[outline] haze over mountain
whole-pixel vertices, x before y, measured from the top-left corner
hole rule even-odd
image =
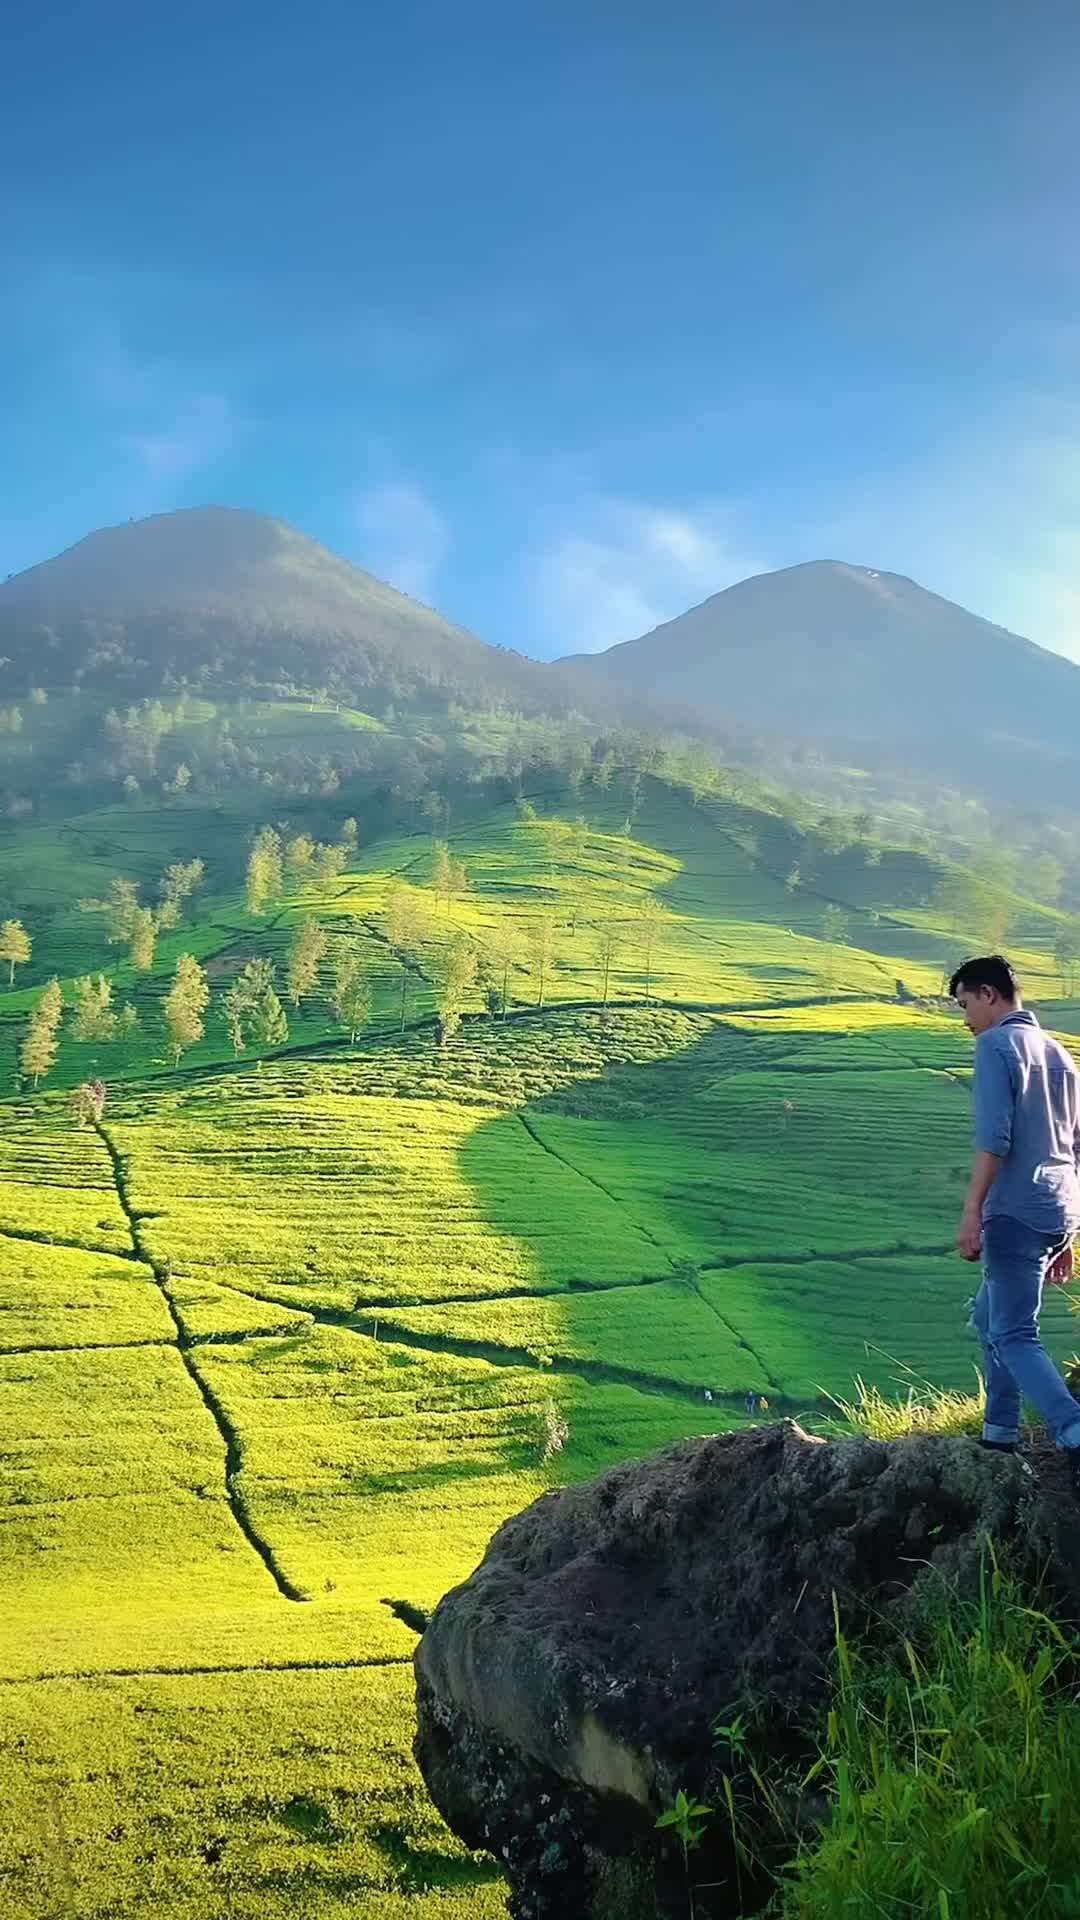
[[[561,664],[589,673],[608,688],[713,706],[734,721],[768,727],[838,750],[870,748],[886,756],[992,784],[1031,780],[1043,788],[1066,767],[1076,772],[1080,753],[1080,667],[896,574],[830,560],[811,562],[744,580],[649,633],[598,654],[567,656]]]
[[[370,710],[497,707],[556,718],[578,711],[597,723],[702,733],[727,757],[767,765],[782,742],[817,748],[834,760],[907,765],[956,786],[1070,808],[1080,765],[1080,668],[894,574],[828,560],[748,578],[650,633],[600,654],[570,656],[549,666],[483,641],[275,518],[243,509],[199,506],[103,529],[0,586],[0,703],[23,700],[35,685],[61,692],[76,686],[110,706],[184,687],[209,692],[316,689]]]
[[[294,683],[360,699],[368,692],[389,699],[435,696],[474,701],[511,700],[529,710],[560,710],[564,702],[560,672],[485,643],[276,518],[243,509],[210,506],[180,510],[96,531],[56,557],[13,577],[0,587],[0,695],[20,695],[33,685],[102,687],[115,697],[156,692],[178,683],[227,687]]]

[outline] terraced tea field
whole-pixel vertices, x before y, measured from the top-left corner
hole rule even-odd
[[[903,918],[922,880],[901,854],[847,871],[848,940],[824,940],[821,897],[784,885],[782,849],[731,805],[697,809],[650,781],[628,827],[624,798],[595,797],[570,852],[546,824],[505,809],[452,830],[470,887],[436,909],[418,951],[406,1032],[398,1033],[400,970],[384,939],[391,878],[426,879],[431,846],[421,833],[367,847],[345,873],[253,920],[236,893],[236,841],[220,819],[220,869],[195,923],[162,939],[163,963],[134,986],[145,1024],[133,1054],[72,1053],[68,1080],[108,1068],[109,1098],[99,1126],[76,1127],[61,1091],[5,1104],[0,1150],[0,1903],[4,1920],[345,1920],[483,1920],[504,1910],[497,1871],[454,1844],[427,1803],[411,1760],[411,1655],[416,1617],[472,1568],[500,1521],[546,1489],[691,1433],[738,1424],[748,1388],[778,1413],[823,1422],[856,1373],[888,1385],[908,1367],[946,1385],[970,1383],[976,1352],[963,1322],[972,1276],[949,1252],[969,1151],[969,1041],[956,1020],[897,1002],[894,983],[936,988],[951,936]],[[315,1006],[293,1022],[287,1050],[234,1062],[220,1020],[174,1073],[153,1025],[170,955],[186,946],[225,979],[253,952],[281,961],[292,925],[312,911],[366,957],[375,1016],[353,1047]],[[513,923],[522,936],[553,906],[557,933],[543,1008],[527,954],[514,963],[511,1019],[482,1017],[479,993],[451,1046],[432,1044],[433,981],[447,937]],[[79,926],[69,889],[100,890],[121,841],[140,876],[161,870],[162,817],[103,815],[66,842],[42,962],[72,973]],[[632,926],[650,897],[664,909],[647,985]],[[595,957],[598,929],[613,917],[623,932],[604,1008]],[[1046,1317],[1056,1352],[1072,1348],[1072,1316],[1056,1295]]]

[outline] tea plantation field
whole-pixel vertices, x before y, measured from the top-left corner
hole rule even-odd
[[[648,782],[630,832],[623,800],[597,798],[571,852],[507,807],[451,834],[471,884],[434,916],[400,1033],[398,969],[385,943],[385,896],[395,874],[424,878],[430,843],[419,834],[372,844],[340,876],[257,919],[245,913],[229,854],[190,925],[169,933],[159,965],[132,985],[145,1012],[142,1038],[127,1058],[77,1046],[43,1094],[4,1101],[0,1161],[0,1907],[5,1920],[345,1920],[484,1920],[505,1910],[495,1864],[466,1854],[442,1828],[411,1761],[411,1656],[416,1618],[473,1567],[500,1521],[547,1489],[688,1434],[739,1424],[748,1388],[776,1414],[822,1423],[857,1374],[889,1386],[908,1368],[943,1385],[968,1386],[976,1354],[964,1324],[972,1277],[950,1252],[969,1154],[969,1040],[955,1018],[895,998],[936,987],[955,935],[905,919],[903,854],[850,879],[847,939],[824,940],[821,901],[784,885],[733,809],[708,812]],[[365,953],[374,985],[374,1017],[354,1047],[315,1009],[264,1059],[234,1059],[219,1023],[174,1072],[153,1023],[173,950],[200,952],[228,974],[254,951],[280,958],[295,920],[312,913]],[[442,942],[510,915],[526,934],[540,902],[556,908],[554,954],[543,1007],[527,959],[516,962],[510,1019],[473,1015],[441,1050],[429,1024]],[[120,839],[148,876],[161,865],[162,815],[100,816],[63,841],[33,969],[69,977],[89,964],[74,892],[101,888]],[[613,912],[627,928],[651,896],[666,910],[647,981],[627,931],[603,1007],[595,959],[596,928]],[[95,1067],[111,1082],[101,1122],[77,1127],[62,1089]],[[1046,1319],[1055,1352],[1073,1347],[1068,1304],[1055,1295]],[[34,992],[35,978],[8,995],[11,1031]],[[18,857],[47,869],[42,845]]]

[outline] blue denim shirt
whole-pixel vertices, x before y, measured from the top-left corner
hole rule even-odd
[[[1080,1081],[1071,1057],[1057,1041],[1043,1031],[1033,1013],[1019,1009],[979,1035],[975,1043],[974,1088],[975,1146],[1004,1159],[983,1206],[983,1218],[1006,1214],[1037,1230],[1052,1233],[1080,1228]]]

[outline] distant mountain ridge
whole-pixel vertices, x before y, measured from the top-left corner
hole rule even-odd
[[[561,662],[613,689],[717,708],[733,721],[815,741],[834,750],[864,747],[966,778],[986,771],[987,756],[1014,778],[1055,776],[1065,764],[1080,773],[1080,667],[930,592],[904,576],[830,560],[811,562],[744,580],[638,638],[596,654],[568,656]]]
[[[371,711],[495,707],[558,720],[575,713],[600,726],[677,730],[708,738],[726,758],[766,765],[778,745],[796,754],[815,747],[839,765],[910,767],[943,783],[1043,806],[1061,800],[1071,812],[1080,777],[1080,668],[928,591],[907,577],[836,561],[816,561],[747,579],[641,637],[606,651],[545,664],[485,642],[272,516],[240,508],[197,506],[101,530],[0,585],[0,710],[37,686],[64,691],[77,687],[115,706],[183,687],[214,695],[265,689],[318,690]]]
[[[30,685],[108,684],[118,694],[155,692],[167,684],[251,685],[288,681],[358,697],[373,687],[391,699],[434,693],[476,701],[489,697],[514,700],[529,710],[560,708],[560,672],[488,644],[279,520],[247,509],[211,506],[184,509],[93,532],[67,551],[0,584],[0,653],[8,661],[0,679],[0,699],[12,684],[18,693]]]

